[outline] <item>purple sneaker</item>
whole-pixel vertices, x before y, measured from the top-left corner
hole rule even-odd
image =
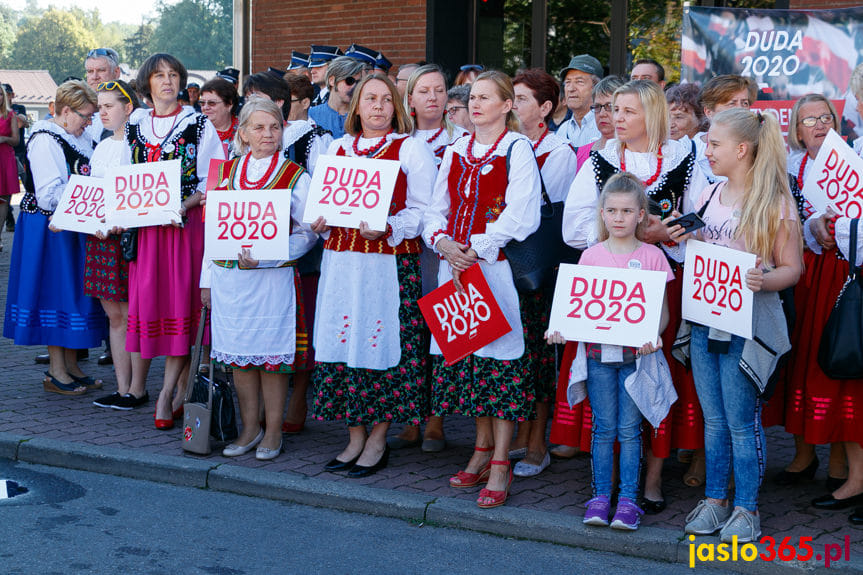
[[[641,515],[645,512],[637,506],[633,501],[627,498],[620,498],[611,524],[611,528],[623,530],[636,530],[639,524]]]
[[[609,526],[608,518],[610,507],[610,502],[609,497],[602,495],[593,498],[586,503],[587,508],[583,519],[583,523],[588,525],[605,526]]]

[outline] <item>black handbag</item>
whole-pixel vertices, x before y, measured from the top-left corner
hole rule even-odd
[[[562,232],[564,202],[551,202],[541,178],[541,193],[543,202],[540,211],[541,219],[539,227],[535,232],[522,241],[512,240],[503,247],[503,251],[511,267],[516,288],[519,292],[535,292],[547,285],[553,284],[556,270],[561,263],[578,263],[581,251],[571,247],[564,242]],[[507,150],[506,161],[507,174],[509,172],[510,158],[514,141]]]
[[[233,399],[233,392],[229,383],[217,375],[213,367],[215,362],[211,359],[210,363],[209,376],[197,372],[197,367],[200,362],[201,346],[199,341],[196,346],[197,354],[193,353],[190,369],[195,372],[193,386],[188,401],[192,403],[208,404],[211,383],[212,385],[212,407],[210,427],[210,436],[218,442],[231,442],[239,436]],[[206,320],[206,308],[203,307],[200,320],[202,326]]]
[[[827,376],[834,379],[856,379],[863,378],[863,281],[860,276],[861,268],[856,266],[858,219],[851,220],[849,255],[849,274],[826,323],[822,335],[817,357],[819,365]]]
[[[137,246],[138,232],[137,228],[133,228],[125,230],[121,233],[120,238],[121,256],[125,261],[130,262],[135,260],[137,255]]]

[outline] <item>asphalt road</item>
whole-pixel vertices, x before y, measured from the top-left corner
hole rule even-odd
[[[173,486],[111,476],[0,460],[0,479],[15,480],[29,492],[0,501],[0,574],[194,574],[225,575],[304,573],[459,573],[472,574],[497,573],[601,573],[605,575],[643,573],[681,574],[693,572],[688,567],[530,541],[502,538],[473,532],[413,524],[398,520],[329,510],[198,489]]]

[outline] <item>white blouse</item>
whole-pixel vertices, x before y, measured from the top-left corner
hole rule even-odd
[[[582,167],[572,184],[566,200],[563,218],[563,237],[567,244],[578,249],[586,249],[597,242],[597,202],[600,191],[595,180],[595,168],[593,159],[589,159]],[[625,162],[628,172],[632,173],[643,181],[651,177],[656,171],[658,160],[655,154],[647,152],[636,152],[626,149]],[[694,204],[703,189],[710,184],[697,163],[693,167],[688,187],[683,194],[683,204],[676,208],[683,214],[693,212]],[[679,166],[691,151],[691,145],[688,141],[684,142],[669,140],[662,145],[663,162],[662,175]],[[615,166],[620,164],[619,151],[619,143],[615,138],[607,142],[606,147],[598,153],[611,164]],[[647,189],[648,193],[662,184],[664,178],[660,177]]]
[[[53,212],[56,207],[68,181],[68,169],[65,156],[61,147],[57,143],[54,138],[47,134],[36,134],[29,142],[27,148],[27,156],[30,163],[33,177],[37,205],[43,210]],[[79,137],[74,136],[49,119],[34,123],[30,132],[47,131],[58,135],[84,156],[90,158],[93,152],[92,140],[86,131]]]
[[[160,144],[166,139],[171,140],[189,125],[195,123],[198,114],[191,106],[184,106],[178,116],[154,117],[153,109],[140,109],[133,111],[128,124],[139,126],[141,136],[147,142],[153,144]],[[222,161],[226,159],[223,145],[211,121],[207,119],[204,123],[204,129],[196,150],[197,176],[199,180],[196,191],[203,193],[206,189],[206,181],[208,176],[210,161],[215,160]]]

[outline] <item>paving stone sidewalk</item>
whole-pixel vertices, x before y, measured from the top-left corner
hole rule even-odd
[[[153,361],[147,387],[153,399],[147,407],[128,412],[98,408],[90,404],[102,391],[76,397],[65,397],[44,392],[41,385],[44,367],[34,364],[33,356],[45,352],[44,348],[15,346],[10,340],[0,338],[0,380],[3,384],[0,399],[0,432],[183,457],[192,457],[181,450],[179,427],[167,432],[154,429],[153,420],[154,401],[161,384],[163,360]],[[473,421],[467,418],[454,416],[446,421],[448,447],[443,453],[426,455],[417,448],[392,452],[388,468],[370,477],[357,480],[322,471],[323,465],[341,451],[348,438],[344,425],[308,420],[303,434],[285,437],[284,453],[272,462],[258,462],[252,453],[232,460],[215,453],[207,460],[279,472],[288,471],[312,477],[408,493],[415,493],[474,501],[478,490],[457,490],[449,488],[447,478],[465,465],[472,451]],[[822,463],[815,480],[798,487],[778,488],[768,480],[793,457],[793,440],[781,427],[768,429],[768,475],[761,491],[760,513],[763,534],[773,536],[778,542],[788,535],[795,546],[801,537],[811,537],[816,549],[827,543],[843,543],[846,535],[850,537],[852,558],[863,556],[863,528],[853,526],[846,520],[851,510],[831,513],[818,511],[808,505],[811,499],[826,492],[824,485],[828,447],[817,448]],[[583,514],[583,504],[590,496],[589,457],[580,457],[567,461],[555,461],[539,477],[515,479],[507,506],[577,516]],[[669,530],[669,535],[681,539],[685,515],[703,498],[703,488],[687,488],[681,480],[686,467],[671,456],[664,469],[664,491],[669,506],[662,514],[644,517],[643,524]],[[5,314],[6,287],[12,243],[11,233],[3,232],[4,249],[0,254],[0,318]],[[101,350],[90,350],[90,359],[80,364],[86,373],[104,379],[109,392],[116,388],[112,369],[95,364]],[[398,425],[390,433],[399,433]]]

